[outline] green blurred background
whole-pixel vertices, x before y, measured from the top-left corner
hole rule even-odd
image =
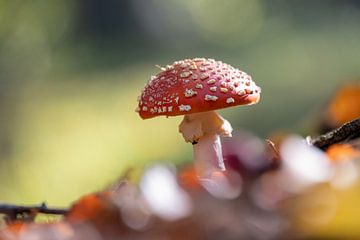
[[[218,0],[76,0],[48,1],[0,0],[0,201],[15,203],[37,203],[45,200],[49,205],[66,206],[83,194],[101,189],[117,179],[123,171],[132,166],[136,167],[156,161],[162,161],[178,163],[191,160],[191,145],[185,144],[177,129],[181,118],[158,118],[144,121],[135,113],[136,99],[147,80],[159,71],[154,65],[165,65],[184,58],[207,57],[223,61],[250,73],[263,91],[261,102],[256,106],[234,108],[223,111],[224,116],[231,121],[235,129],[245,129],[264,137],[280,128],[299,132],[312,122],[336,87],[346,81],[356,79],[360,74],[360,2],[341,0],[314,1]]]

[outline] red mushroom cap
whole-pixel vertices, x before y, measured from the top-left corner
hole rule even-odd
[[[139,104],[137,110],[142,118],[145,119],[163,115],[166,116],[173,116],[189,114],[214,110],[240,105],[247,105],[259,102],[261,89],[255,84],[250,75],[225,63],[211,59],[199,58],[175,61],[172,65],[167,65],[161,72],[151,78],[139,98]]]

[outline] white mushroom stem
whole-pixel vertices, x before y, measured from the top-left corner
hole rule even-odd
[[[222,154],[221,143],[219,135],[208,135],[201,138],[198,143],[193,145],[193,153],[195,161],[194,164],[197,172],[201,178],[206,178],[210,177],[212,173],[219,171],[224,171],[225,167]]]
[[[215,111],[210,111],[208,112],[198,113],[185,115],[183,120],[179,126],[179,130],[182,134],[186,142],[192,142],[193,146],[194,162],[197,173],[201,179],[205,179],[210,178],[214,172],[223,171],[225,170],[224,160],[223,160],[220,136],[226,136],[231,137],[232,128],[229,122],[223,118]]]

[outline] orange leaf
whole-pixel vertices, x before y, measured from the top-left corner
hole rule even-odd
[[[350,145],[348,144],[334,144],[327,149],[326,153],[331,160],[336,162],[339,161],[344,161],[353,159],[358,156],[360,156],[360,151],[357,150]]]
[[[348,84],[339,89],[336,93],[329,105],[328,112],[329,117],[332,125],[339,126],[347,122],[360,117],[360,84]]]

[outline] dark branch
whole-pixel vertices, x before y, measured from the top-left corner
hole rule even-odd
[[[20,218],[26,218],[26,216],[30,216],[35,215],[38,213],[49,214],[63,215],[67,213],[69,211],[65,209],[50,208],[49,209],[45,203],[43,203],[39,205],[29,206],[22,206],[7,204],[0,204],[0,214],[5,214],[10,220],[14,220]]]
[[[360,118],[359,118],[352,121],[346,123],[340,127],[331,131],[327,133],[314,138],[308,137],[307,138],[308,143],[309,143],[319,148],[324,150],[326,149],[333,144],[338,143],[345,141],[349,141],[356,138],[360,137]]]

